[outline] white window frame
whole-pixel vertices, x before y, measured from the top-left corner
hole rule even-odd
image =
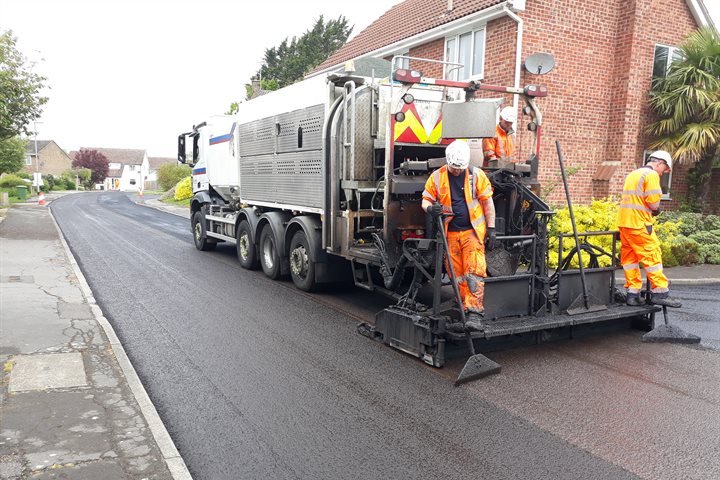
[[[672,187],[672,170],[667,173],[667,193],[663,192],[660,200],[671,200],[670,194]],[[650,155],[656,151],[654,150],[645,150],[643,153],[643,165],[646,164]],[[665,175],[660,177],[661,186],[662,186]]]
[[[29,154],[25,156],[25,164],[26,166],[30,166],[33,165],[33,155]]]
[[[459,58],[460,48],[459,50],[460,41],[460,37],[469,33],[471,34],[470,49],[470,54],[471,64],[463,66],[470,74],[467,78],[459,78],[459,69],[452,71],[453,66],[449,65],[444,65],[443,72],[443,78],[448,79],[452,79],[462,81],[480,79],[484,79],[484,68],[487,36],[486,25],[482,25],[476,27],[464,30],[445,38],[443,56],[445,62],[456,63],[460,63]],[[483,34],[482,45],[482,51],[480,64],[480,73],[473,75],[472,73],[474,64],[476,36],[478,34]],[[448,58],[448,41],[455,41],[455,46],[454,58]]]
[[[656,53],[658,47],[667,48],[668,52],[666,60],[664,77],[666,77],[669,71],[670,67],[674,60],[673,59],[674,55],[679,49],[678,47],[662,44],[655,44],[653,50],[653,56],[652,69],[651,74],[652,78],[661,78],[655,76],[654,73]]]
[[[404,59],[398,59],[398,61],[399,65],[393,65],[393,68],[397,68],[410,69],[410,60],[406,58],[402,58]],[[400,56],[409,57],[410,55],[409,51],[405,51],[403,52],[398,54],[398,56]]]

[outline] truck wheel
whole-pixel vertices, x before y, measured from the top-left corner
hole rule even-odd
[[[259,253],[260,263],[263,270],[266,275],[273,280],[278,279],[281,275],[280,256],[277,247],[277,243],[274,234],[270,225],[266,225],[261,232],[259,245],[260,249]]]
[[[217,244],[215,241],[209,240],[206,234],[205,215],[199,210],[195,212],[192,218],[192,223],[194,242],[197,249],[203,251],[209,251],[214,250]]]
[[[314,290],[317,286],[315,279],[315,264],[310,258],[309,243],[303,230],[299,230],[294,234],[290,243],[289,258],[291,278],[296,287],[301,290],[309,292]]]
[[[241,266],[246,269],[251,270],[257,269],[258,265],[258,259],[255,245],[252,240],[251,228],[247,220],[243,220],[238,224],[237,235],[237,255]]]

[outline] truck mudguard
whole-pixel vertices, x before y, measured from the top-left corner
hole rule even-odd
[[[326,263],[328,260],[328,254],[322,249],[321,226],[320,219],[314,216],[304,215],[295,217],[290,221],[286,228],[285,239],[285,244],[289,245],[293,235],[299,230],[303,230],[308,241],[310,250],[309,255],[310,260],[316,263]]]
[[[200,209],[203,204],[211,204],[212,200],[208,192],[209,191],[198,191],[194,196],[191,203],[191,214]]]
[[[260,220],[260,218],[252,207],[247,207],[240,209],[236,221],[235,228],[236,234],[239,223],[243,220],[247,220],[250,226],[250,230],[252,235],[253,235],[252,240],[253,242],[257,243],[259,232],[257,227]]]
[[[262,229],[266,223],[269,223],[276,239],[276,247],[280,256],[284,258],[287,257],[285,237],[285,225],[292,218],[292,214],[287,211],[270,211],[272,212],[267,212],[260,216],[254,230],[254,238],[259,240]]]

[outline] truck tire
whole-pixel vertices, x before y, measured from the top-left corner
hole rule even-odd
[[[237,253],[238,259],[242,268],[250,270],[255,270],[258,266],[258,258],[255,244],[252,239],[252,235],[250,226],[247,220],[243,220],[238,224],[237,235]]]
[[[259,253],[260,264],[266,276],[274,280],[280,278],[281,274],[281,260],[279,252],[277,248],[277,243],[272,229],[270,225],[265,225],[260,235],[259,248]]]
[[[310,252],[309,243],[303,230],[299,230],[293,236],[290,243],[289,255],[290,271],[291,277],[293,282],[298,289],[309,292],[315,290],[317,286],[315,279],[315,262],[310,259]]]
[[[196,249],[203,251],[210,251],[214,250],[217,244],[215,241],[209,240],[206,234],[205,216],[202,211],[198,210],[195,213],[192,218],[192,225],[194,242]]]

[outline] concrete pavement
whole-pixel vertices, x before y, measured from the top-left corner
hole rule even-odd
[[[0,228],[0,360],[4,367],[0,392],[0,479],[55,478],[88,479],[190,479],[190,475],[124,351],[112,328],[105,318],[47,208],[36,204],[17,205],[6,211]]]

